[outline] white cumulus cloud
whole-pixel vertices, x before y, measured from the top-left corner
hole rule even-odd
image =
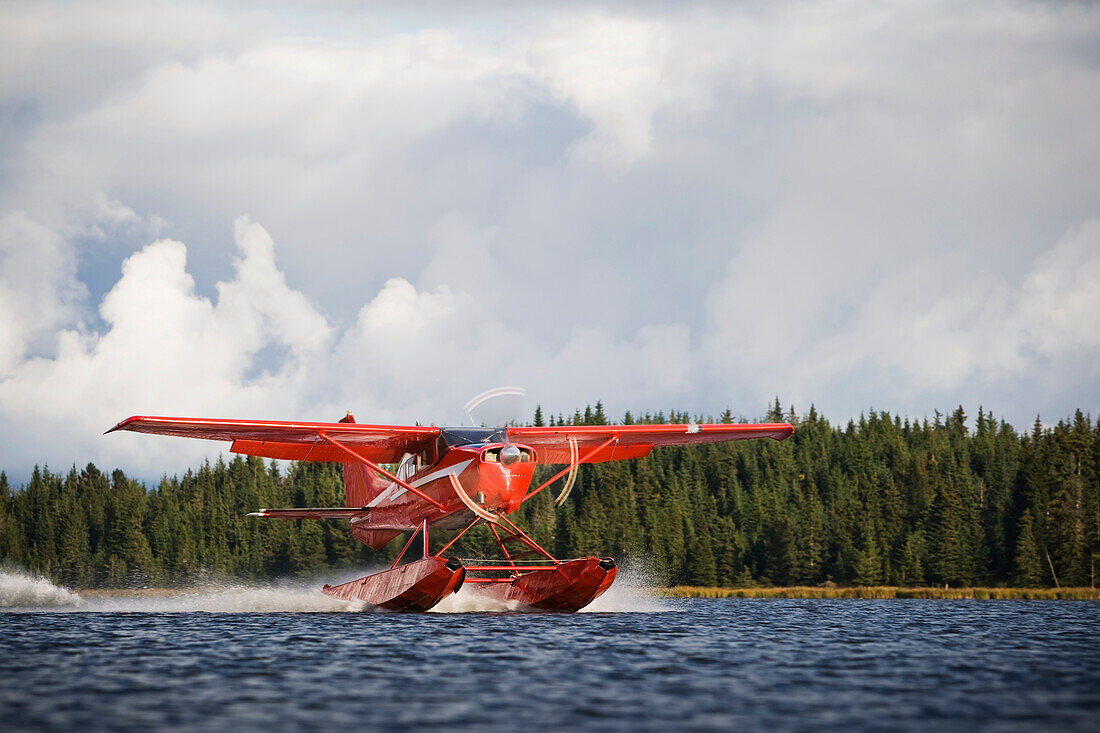
[[[0,467],[25,475],[32,461],[95,461],[153,473],[180,468],[219,446],[97,433],[130,412],[330,418],[350,408],[369,421],[458,421],[466,398],[500,384],[518,384],[554,414],[602,398],[610,414],[670,408],[759,415],[773,396],[842,419],[873,406],[919,416],[960,402],[992,409],[1018,424],[1100,406],[1098,270],[1100,66],[1100,7],[1024,0],[968,5],[914,0],[874,6],[824,0],[792,4],[516,5],[422,11],[395,3],[294,8],[162,0],[137,6],[94,0],[84,3],[8,3],[0,7],[0,337]]]

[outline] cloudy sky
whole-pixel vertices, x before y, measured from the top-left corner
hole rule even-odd
[[[101,432],[131,413],[334,420],[351,408],[361,422],[458,422],[466,399],[491,386],[523,385],[528,404],[566,413],[601,398],[613,415],[671,408],[759,417],[776,395],[802,413],[812,404],[836,421],[876,408],[924,418],[962,402],[972,415],[981,404],[1020,427],[1100,405],[1100,7],[1073,3],[920,3],[694,3],[670,10],[657,3],[431,5],[335,3],[310,5],[5,2],[0,11],[0,464],[18,478],[35,463],[118,466],[143,477],[177,472],[225,446]]]

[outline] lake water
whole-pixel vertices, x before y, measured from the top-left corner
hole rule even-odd
[[[80,600],[49,586],[0,596],[0,687],[0,728],[110,730],[279,730],[308,728],[533,730],[806,729],[824,728],[998,730],[1037,729],[1100,730],[1100,602],[872,600],[666,600],[649,598],[625,585],[614,589],[592,612],[567,615],[473,612],[470,597],[459,597],[440,613],[397,615],[347,612],[311,588],[232,588],[158,598]]]

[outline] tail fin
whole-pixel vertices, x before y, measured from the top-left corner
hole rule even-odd
[[[344,473],[346,502],[346,507],[365,507],[382,492],[390,484],[367,466],[358,462],[346,462],[342,464]],[[339,422],[344,423],[352,423],[356,422],[350,410]]]

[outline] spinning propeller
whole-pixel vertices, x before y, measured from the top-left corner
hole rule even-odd
[[[476,427],[480,424],[473,414],[475,410],[486,403],[506,397],[519,398],[508,401],[508,405],[502,410],[498,409],[490,413],[495,419],[491,421],[496,424],[523,424],[525,388],[517,386],[502,386],[486,390],[474,396],[462,407],[471,425]],[[569,438],[571,466],[565,478],[562,488],[554,500],[555,507],[560,507],[566,500],[575,484],[579,467],[578,462],[579,450],[576,438]],[[492,523],[499,523],[497,516],[478,506],[463,489],[457,478],[452,476],[451,481],[459,497],[477,516]],[[518,460],[519,452],[514,446],[506,446],[501,452],[501,462],[508,463],[508,458],[513,452]],[[510,416],[502,419],[505,415]]]

